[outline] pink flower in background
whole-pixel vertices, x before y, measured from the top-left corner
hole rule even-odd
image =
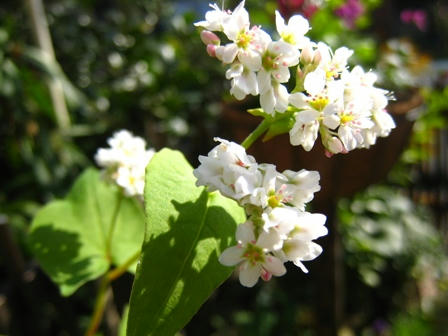
[[[309,18],[319,9],[319,5],[321,1],[311,0],[277,0],[278,7],[280,12],[285,19],[290,18],[293,14],[302,13],[305,17]]]
[[[355,22],[364,12],[364,7],[360,0],[347,0],[347,2],[346,3],[335,10],[335,14],[343,19],[348,28],[354,28],[355,24]]]
[[[402,22],[405,23],[411,24],[412,23],[421,31],[426,31],[427,25],[427,15],[425,11],[423,10],[418,10],[406,9],[401,12],[400,17]]]

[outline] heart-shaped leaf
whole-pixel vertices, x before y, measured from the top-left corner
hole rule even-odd
[[[33,221],[30,232],[30,245],[34,253],[44,270],[59,287],[62,294],[66,296],[71,294],[83,284],[104,274],[112,264],[121,265],[140,249],[144,234],[144,216],[143,207],[134,199],[124,197],[117,186],[103,182],[98,171],[92,168],[85,171],[77,180],[65,200],[59,200],[51,202],[38,212]],[[108,254],[106,241],[109,235],[109,231],[117,206],[118,210],[109,252]],[[136,269],[134,264],[129,270]]]
[[[221,251],[232,243],[237,225],[245,220],[244,210],[233,201],[216,193],[209,193],[202,187],[196,187],[192,168],[180,152],[165,149],[155,155],[146,169],[145,204],[147,219],[145,239],[142,249],[142,255],[135,279],[131,297],[127,332],[128,336],[153,335],[173,335],[186,324],[215,289],[230,276],[232,269],[221,265],[218,260]]]

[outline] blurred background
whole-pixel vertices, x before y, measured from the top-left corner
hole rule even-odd
[[[324,248],[324,253],[309,265],[310,273],[304,274],[290,266],[285,276],[246,290],[232,277],[214,293],[183,331],[181,335],[364,335],[448,335],[448,134],[446,130],[448,107],[448,2],[440,0],[420,1],[388,0],[246,0],[252,22],[269,31],[275,31],[274,10],[278,8],[285,18],[298,13],[307,17],[311,23],[310,37],[336,48],[344,45],[355,50],[351,63],[375,70],[379,77],[377,85],[392,91],[397,99],[389,105],[398,127],[370,150],[361,150],[327,159],[319,146],[309,153],[288,145],[288,138],[283,136],[250,148],[258,161],[276,163],[279,169],[318,169],[322,176],[322,190],[312,203],[313,211],[327,214],[330,235],[318,241]],[[88,283],[70,297],[61,297],[57,289],[40,269],[28,248],[27,233],[32,217],[46,202],[65,195],[77,175],[85,168],[94,164],[93,155],[117,129],[128,129],[147,140],[150,146],[159,149],[165,146],[182,150],[195,167],[198,155],[207,153],[217,135],[241,142],[258,123],[244,109],[259,106],[256,98],[237,103],[228,93],[229,85],[224,76],[225,68],[207,55],[193,23],[202,19],[209,5],[203,0],[48,0],[43,4],[41,0],[2,0],[0,7],[0,163],[3,172],[0,176],[0,335],[80,335],[86,329],[94,302],[96,283]],[[101,330],[104,335],[115,335],[132,283],[132,276],[128,275],[114,283],[114,301],[109,303]],[[234,8],[238,2],[226,1],[225,8]]]

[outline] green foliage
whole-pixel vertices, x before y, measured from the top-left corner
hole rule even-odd
[[[165,149],[154,156],[147,168],[145,190],[145,204],[147,219],[147,224],[141,259],[136,275],[130,301],[128,335],[172,335],[186,324],[210,295],[231,273],[232,269],[221,265],[218,261],[219,253],[232,242],[236,225],[244,221],[244,211],[233,201],[223,197],[218,193],[209,193],[202,187],[195,187],[195,178],[192,173],[192,168],[180,152]]]
[[[380,285],[382,273],[386,270],[389,263],[393,263],[395,268],[408,275],[419,279],[428,267],[441,274],[446,262],[446,256],[443,249],[442,238],[432,224],[432,219],[424,208],[418,207],[407,197],[397,192],[396,188],[383,186],[374,186],[359,194],[352,201],[344,200],[339,203],[339,218],[345,246],[347,253],[347,262],[357,270],[362,280],[367,284],[374,287]]]
[[[407,164],[415,164],[429,159],[432,154],[430,149],[434,147],[434,142],[436,139],[435,133],[439,130],[446,128],[448,124],[448,119],[446,113],[448,110],[448,86],[441,89],[427,89],[422,91],[425,100],[426,108],[416,121],[414,127],[410,145],[403,154],[403,161]]]
[[[65,199],[51,202],[38,212],[33,221],[30,231],[30,246],[42,267],[55,283],[59,285],[62,295],[70,295],[85,282],[98,278],[106,272],[111,265],[121,265],[133,255],[139,251],[143,239],[144,227],[144,215],[141,207],[136,200],[129,198],[123,198],[122,192],[116,186],[108,184],[101,179],[99,172],[93,169],[87,169],[78,179]],[[112,235],[109,234],[111,225],[116,225]],[[133,271],[135,266],[128,270]]]

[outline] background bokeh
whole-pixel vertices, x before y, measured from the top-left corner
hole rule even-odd
[[[322,157],[318,165],[338,170],[327,183],[329,193],[323,188],[312,206],[329,217],[330,236],[323,239],[324,254],[309,265],[310,273],[304,274],[290,267],[286,276],[246,290],[232,277],[216,291],[181,333],[191,335],[448,335],[448,219],[447,215],[448,187],[447,125],[448,94],[448,3],[442,0],[420,1],[390,0],[292,0],[264,1],[246,0],[252,23],[274,32],[274,10],[279,9],[286,18],[299,12],[311,21],[310,37],[337,47],[345,45],[355,50],[352,61],[378,73],[379,85],[393,91],[397,100],[390,105],[397,121],[397,137],[384,140],[381,151],[371,148],[372,157],[347,164],[336,158],[329,159],[317,148],[312,155]],[[127,129],[145,138],[156,150],[166,146],[182,150],[193,165],[197,165],[197,155],[207,153],[216,135],[242,140],[257,124],[244,110],[258,105],[256,99],[237,102],[228,94],[229,85],[224,76],[224,68],[207,54],[193,23],[201,19],[208,7],[205,1],[155,0],[49,0],[44,3],[45,17],[36,15],[48,23],[55,58],[51,57],[38,41],[30,1],[3,0],[0,5],[0,223],[0,334],[17,335],[79,335],[86,329],[92,309],[96,283],[90,283],[65,299],[41,270],[28,249],[27,232],[34,213],[48,201],[65,195],[74,179],[84,168],[94,164],[93,155],[117,129]],[[259,161],[272,162],[283,168],[302,169],[308,161],[301,148],[290,148],[283,137],[253,147]],[[115,335],[130,291],[132,276],[128,275],[114,283],[114,299],[108,306],[101,330],[104,335]],[[368,171],[361,178],[353,172],[361,169]],[[226,1],[226,7],[233,8],[238,2]]]

